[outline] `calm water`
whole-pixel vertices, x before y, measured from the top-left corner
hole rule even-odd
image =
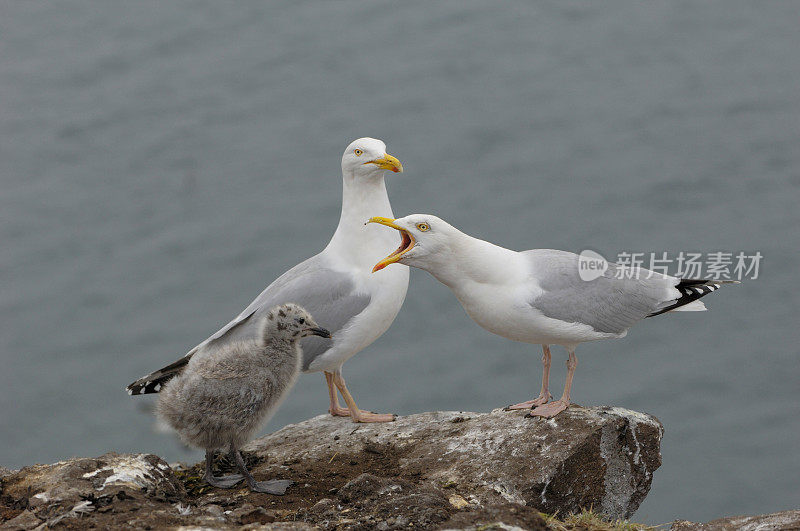
[[[583,345],[572,397],[581,404],[612,404],[654,414],[665,424],[664,464],[636,518],[649,524],[800,507],[800,352],[798,274],[800,175],[800,4],[794,2],[494,3],[461,0],[445,2],[123,2],[3,2],[0,6],[0,224],[2,291],[0,302],[0,465],[13,467],[112,450],[158,453],[172,460],[196,460],[201,454],[181,448],[170,434],[156,433],[146,398],[130,399],[122,390],[129,381],[176,358],[225,323],[282,271],[324,247],[339,217],[340,153],[354,137],[381,137],[405,165],[406,173],[388,178],[395,213],[434,212],[465,231],[512,248],[550,247],[576,251],[761,251],[760,277],[708,297],[709,313],[666,315],[640,324],[624,340]],[[493,336],[470,321],[449,291],[423,272],[414,270],[406,305],[388,333],[345,366],[351,389],[362,407],[405,414],[429,410],[487,410],[536,395],[541,377],[538,348]],[[305,375],[267,430],[320,413],[327,407],[323,377]],[[554,388],[562,386],[564,352],[554,351]]]

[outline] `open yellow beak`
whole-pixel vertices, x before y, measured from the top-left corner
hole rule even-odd
[[[396,173],[400,173],[403,172],[403,167],[399,160],[393,156],[385,153],[383,157],[381,158],[366,162],[363,164],[375,164],[380,168],[386,170],[390,170]]]
[[[391,264],[399,261],[403,255],[412,249],[416,243],[412,235],[405,229],[394,223],[394,219],[379,217],[371,217],[367,223],[378,223],[395,229],[399,231],[401,235],[401,242],[399,247],[392,253],[374,266],[372,272],[376,272]]]

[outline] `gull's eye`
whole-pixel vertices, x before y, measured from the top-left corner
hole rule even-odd
[[[430,230],[430,228],[428,224],[426,223],[418,223],[416,226],[418,230],[422,232],[426,232]]]
[[[361,156],[363,153],[364,152],[360,149],[355,149],[354,152],[356,156]]]
[[[304,318],[301,318],[297,319],[297,321],[299,324],[303,324],[305,323],[305,319]]]

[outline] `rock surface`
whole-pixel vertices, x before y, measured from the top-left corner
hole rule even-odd
[[[181,482],[177,480],[169,465],[157,456],[141,454],[135,455],[110,453],[96,458],[67,460],[50,465],[34,465],[2,477],[2,490],[0,494],[0,517],[7,519],[17,510],[23,510],[12,519],[2,524],[0,528],[32,529],[42,524],[53,526],[59,523],[67,524],[67,520],[82,520],[91,516],[93,512],[104,513],[109,511],[138,513],[155,522],[159,521],[159,514],[172,505],[186,498],[187,494]]]
[[[480,413],[435,412],[402,417],[390,424],[368,424],[356,426],[328,416],[320,416],[286,428],[253,442],[248,448],[279,462],[320,462],[356,459],[365,452],[384,456],[399,476],[414,479],[423,484],[451,490],[477,505],[494,504],[498,495],[509,502],[532,507],[548,513],[568,513],[591,507],[613,518],[628,518],[634,513],[650,489],[653,471],[661,465],[660,446],[663,428],[654,417],[619,408],[600,407],[590,408],[572,407],[554,419],[526,418],[524,411]]]
[[[589,506],[614,518],[630,518],[649,490],[653,473],[660,465],[661,424],[654,417],[618,408],[572,406],[556,419],[526,418],[524,411],[480,413],[436,412],[405,416],[390,424],[352,424],[348,420],[322,415],[288,427],[250,443],[242,453],[257,479],[278,478],[297,481],[283,497],[249,492],[245,487],[228,490],[210,488],[202,482],[202,465],[172,469],[156,455],[107,454],[93,459],[74,459],[50,465],[37,465],[1,475],[0,528],[32,529],[38,526],[121,528],[197,526],[219,529],[261,526],[274,529],[315,528],[366,529],[447,528],[465,529],[497,523],[529,529],[548,528],[538,511],[565,515]],[[216,463],[224,469],[231,465],[219,457]]]
[[[697,523],[686,521],[674,521],[671,527],[671,531],[789,531],[795,531],[800,530],[800,509],[775,513],[753,516],[740,516],[717,519],[706,523]]]

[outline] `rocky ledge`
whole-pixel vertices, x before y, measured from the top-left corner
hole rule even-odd
[[[661,465],[660,446],[663,428],[655,417],[619,408],[573,406],[555,419],[525,418],[525,411],[484,413],[434,412],[400,417],[391,424],[353,424],[344,419],[321,415],[251,442],[243,453],[256,478],[289,478],[296,482],[283,497],[249,492],[246,487],[226,491],[209,487],[202,482],[202,465],[172,467],[155,455],[106,454],[95,458],[74,459],[50,465],[36,465],[16,471],[1,471],[0,528],[31,529],[38,527],[160,528],[178,526],[198,526],[217,529],[262,526],[275,529],[314,528],[366,529],[435,528],[474,529],[491,523],[537,530],[549,527],[540,512],[564,515],[589,507],[614,519],[631,517],[649,491],[654,471]],[[231,465],[221,456],[217,463],[222,470]]]
[[[671,526],[671,531],[795,531],[800,530],[800,510],[790,510],[775,513],[753,516],[741,516],[721,518],[705,523],[697,523],[686,521],[674,521]]]

